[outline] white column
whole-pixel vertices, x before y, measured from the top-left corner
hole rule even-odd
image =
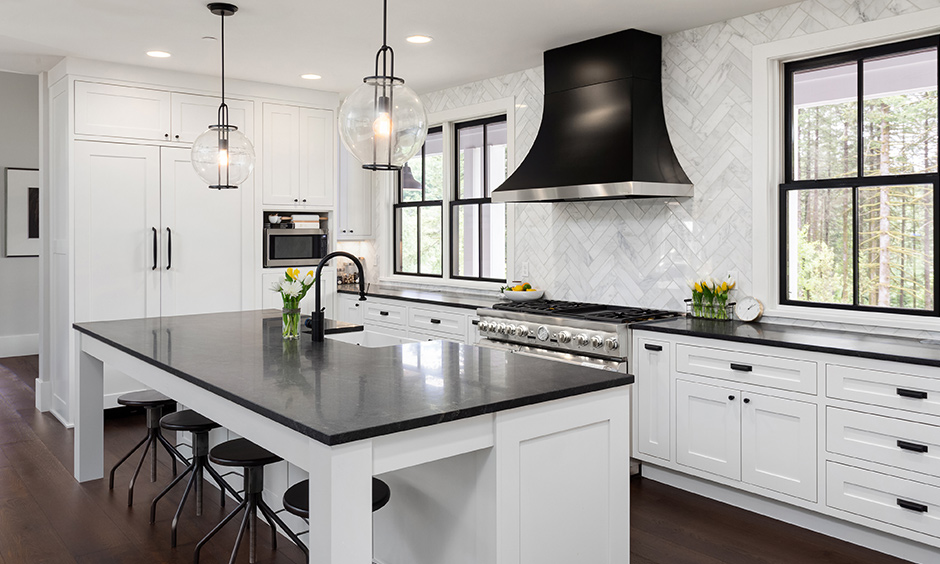
[[[372,553],[372,493],[371,485],[373,456],[371,439],[332,447],[311,440],[311,460],[309,474],[309,518],[310,532],[309,537],[310,563],[323,564],[370,564]]]
[[[78,375],[73,389],[74,404],[73,419],[75,423],[74,432],[74,476],[80,482],[103,478],[103,362],[82,350],[80,354]],[[80,343],[89,337],[79,336]]]

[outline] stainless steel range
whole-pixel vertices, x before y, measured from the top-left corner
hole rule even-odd
[[[501,302],[490,308],[478,309],[480,341],[477,345],[624,373],[628,372],[631,343],[629,323],[678,316],[677,312],[632,307],[548,300],[536,300],[528,302]]]

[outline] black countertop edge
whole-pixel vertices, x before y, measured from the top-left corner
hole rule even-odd
[[[805,342],[784,340],[765,337],[752,337],[659,325],[663,323],[661,319],[631,325],[631,329],[658,333],[684,335],[725,341],[765,345],[774,347],[886,361],[934,367],[940,368],[940,358],[930,358],[877,351],[860,346],[853,348],[833,345],[829,346]],[[772,326],[785,331],[789,329],[804,332],[814,332],[842,335],[850,339],[876,340],[881,336],[887,347],[892,340],[903,340],[918,343],[917,339],[875,335],[846,331],[773,324],[763,324],[763,326]],[[760,325],[731,321],[736,325]],[[730,323],[725,321],[720,323]]]
[[[110,339],[95,334],[77,324],[73,324],[73,328],[78,331],[195,385],[246,408],[329,446],[334,446],[360,440],[429,426],[441,423],[572,396],[633,384],[634,375],[624,375],[620,378],[545,393],[518,399],[499,402],[442,413],[438,415],[422,417],[350,432],[327,435],[248,400],[242,396],[231,393],[198,379],[194,378],[183,372],[161,364],[149,357],[119,344]]]
[[[378,298],[392,299],[411,302],[474,310],[482,308],[489,308],[501,300],[498,298],[490,298],[451,293],[405,289],[399,289],[384,287],[373,288],[367,285],[366,295]],[[339,285],[337,289],[337,293],[359,295],[358,285]]]

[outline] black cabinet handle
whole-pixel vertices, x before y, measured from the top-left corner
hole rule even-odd
[[[471,320],[471,324],[475,326],[478,326],[480,321],[477,319],[473,319],[475,320]]]
[[[751,400],[748,398],[746,398],[742,401],[746,404],[750,403]]]
[[[178,135],[179,134],[175,135],[175,139],[179,139],[181,137]]]
[[[166,269],[169,270],[171,269],[172,257],[172,235],[171,230],[168,226],[166,229],[168,238],[167,243],[168,260]]]
[[[903,508],[922,513],[928,512],[928,506],[918,503],[898,498],[897,501],[897,505]]]
[[[302,201],[303,203],[307,203],[305,202],[308,200],[304,199]]]
[[[349,232],[349,233],[353,233],[354,231],[350,229]]]
[[[902,449],[915,452],[924,453],[928,453],[928,447],[929,446],[910,442],[902,440],[897,440],[897,446]]]
[[[379,312],[381,316],[388,316],[389,314],[389,312],[385,311],[381,311]]]
[[[165,136],[166,139],[169,139],[170,136],[169,133],[166,133]]]
[[[299,201],[298,199],[294,199],[294,201],[295,203]]]
[[[928,392],[898,388],[896,390],[897,395],[904,397],[912,398],[917,399],[928,399]]]
[[[728,398],[730,401],[734,401],[735,400],[735,396],[733,395],[729,395]]]
[[[430,318],[430,323],[435,324],[440,324],[441,322],[441,320],[440,319],[436,319],[432,318],[431,320]]]
[[[738,371],[750,372],[753,370],[753,366],[741,364],[734,363],[730,363],[730,369]]]
[[[643,345],[646,350],[655,351],[662,351],[663,349],[662,345],[658,345],[647,343]]]
[[[158,242],[157,239],[157,231],[155,227],[152,227],[153,243],[153,261],[152,270],[156,270],[157,268]]]

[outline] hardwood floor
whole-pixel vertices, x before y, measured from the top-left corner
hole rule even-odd
[[[134,507],[126,507],[126,487],[134,468],[131,460],[117,471],[114,491],[109,491],[106,479],[79,485],[72,477],[72,434],[51,415],[35,411],[32,385],[39,369],[36,356],[0,359],[0,564],[52,564],[189,563],[197,541],[235,506],[231,501],[224,510],[217,504],[217,490],[207,488],[203,517],[195,517],[191,499],[180,521],[178,548],[169,547],[169,525],[183,488],[174,489],[158,507],[156,525],[149,525],[149,503],[171,476],[167,457],[161,458],[157,483],[150,483],[145,468],[135,487]],[[634,480],[631,485],[631,563],[636,564],[798,564],[813,563],[852,564],[898,564],[902,561],[648,480]],[[143,412],[108,412],[105,423],[106,470],[146,433]],[[271,550],[269,529],[262,523],[258,528],[259,562],[303,563],[302,553],[282,537],[275,552]],[[201,561],[209,564],[228,561],[237,526],[231,524],[203,549]],[[243,543],[238,562],[248,562],[247,545]]]

